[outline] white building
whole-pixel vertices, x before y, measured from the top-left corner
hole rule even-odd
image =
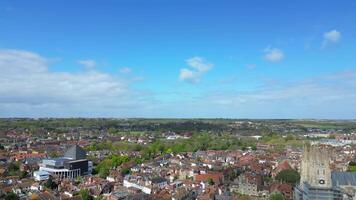
[[[34,178],[36,181],[40,181],[47,180],[49,178],[50,174],[49,172],[45,171],[35,171],[33,174]]]

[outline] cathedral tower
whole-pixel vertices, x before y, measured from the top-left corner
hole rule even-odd
[[[301,178],[300,183],[308,182],[312,187],[331,187],[332,185],[331,177],[330,160],[330,152],[328,148],[323,147],[309,144],[305,144],[304,146],[301,165]]]

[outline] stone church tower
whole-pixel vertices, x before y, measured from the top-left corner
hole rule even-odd
[[[301,178],[300,183],[308,182],[312,187],[325,187],[330,188],[332,185],[331,177],[330,160],[330,150],[324,147],[315,145],[305,144],[304,146],[301,165]]]

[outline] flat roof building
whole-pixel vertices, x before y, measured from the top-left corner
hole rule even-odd
[[[61,179],[64,178],[76,178],[77,176],[81,176],[91,174],[93,166],[92,162],[86,159],[86,153],[84,149],[77,145],[74,145],[65,152],[64,157],[53,158],[49,159],[43,159],[40,165],[39,172],[36,172],[36,174],[43,174],[44,171],[52,175]]]

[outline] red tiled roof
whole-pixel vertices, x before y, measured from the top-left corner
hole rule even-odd
[[[195,176],[195,180],[199,182],[204,181],[209,181],[207,180],[211,179],[217,184],[221,184],[223,179],[223,173],[219,172],[209,172],[205,174],[198,174]]]
[[[286,191],[291,192],[292,190],[292,186],[290,184],[286,183],[275,183],[271,185],[270,188],[270,192],[278,191],[280,192],[284,192]]]
[[[284,170],[288,169],[292,169],[292,168],[287,160],[285,160],[280,163],[278,165],[275,170],[281,171]]]

